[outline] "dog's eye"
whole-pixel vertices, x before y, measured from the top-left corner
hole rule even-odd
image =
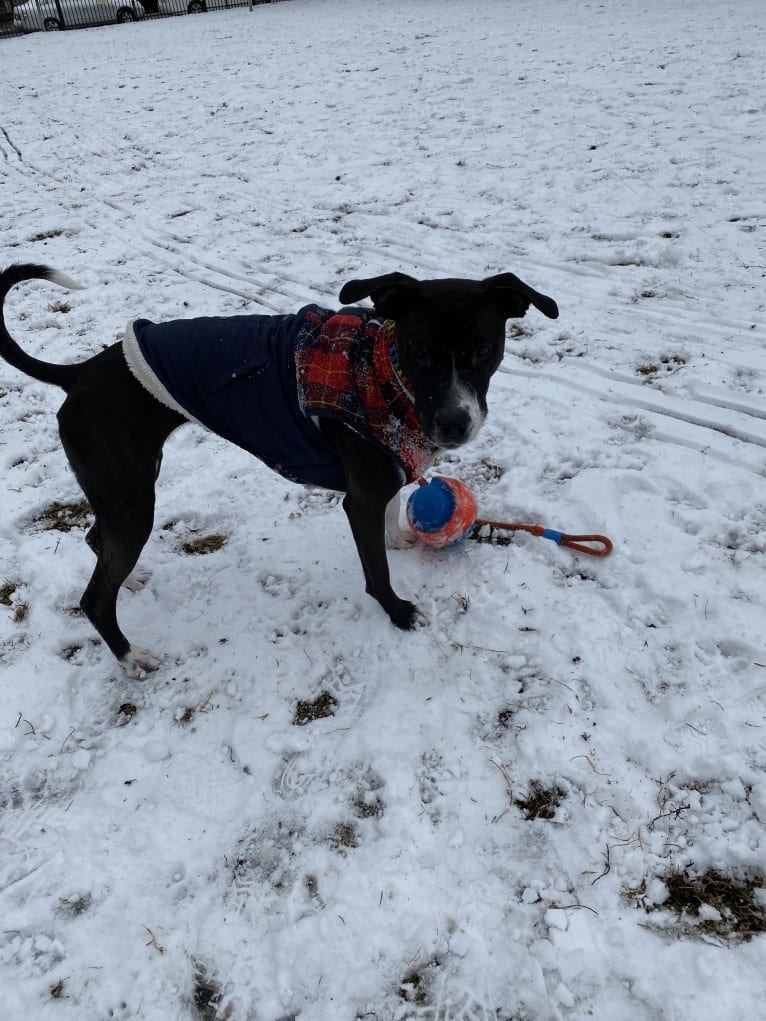
[[[419,363],[424,364],[430,362],[431,356],[429,347],[425,343],[414,344],[411,352],[413,356]]]
[[[487,343],[478,344],[474,351],[474,358],[477,360],[484,360],[490,357],[494,352],[494,345]]]

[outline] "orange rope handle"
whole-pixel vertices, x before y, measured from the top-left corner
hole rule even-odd
[[[493,529],[508,531],[524,531],[539,537],[550,539],[558,544],[582,553],[597,557],[605,557],[613,551],[613,543],[608,537],[598,534],[571,534],[565,533],[539,525],[502,522],[478,518],[475,523],[476,527],[487,526]]]

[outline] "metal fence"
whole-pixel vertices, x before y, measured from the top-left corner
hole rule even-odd
[[[145,19],[186,14],[197,14],[236,7],[252,7],[261,3],[269,3],[275,0],[23,0],[0,0],[0,37],[39,31],[54,31],[105,24],[128,23]]]

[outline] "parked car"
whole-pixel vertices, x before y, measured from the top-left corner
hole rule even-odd
[[[165,15],[187,13],[191,14],[200,13],[210,10],[245,6],[248,0],[157,0],[157,8],[159,13]]]
[[[26,32],[42,30],[55,31],[65,27],[95,25],[105,23],[122,23],[131,22],[145,17],[145,10],[140,0],[29,0],[14,9],[14,25]]]

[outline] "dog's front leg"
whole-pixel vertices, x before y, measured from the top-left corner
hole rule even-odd
[[[322,420],[322,432],[333,444],[343,464],[347,482],[347,491],[343,503],[362,564],[366,583],[366,591],[378,601],[396,626],[405,630],[413,628],[421,617],[417,607],[411,602],[398,597],[391,585],[385,543],[387,506],[403,484],[403,474],[394,461],[347,427],[331,420]]]
[[[357,547],[365,575],[367,592],[379,602],[396,626],[405,630],[413,628],[418,621],[419,611],[413,603],[397,596],[391,585],[385,545],[385,517],[386,501],[379,502],[348,492],[343,502]]]

